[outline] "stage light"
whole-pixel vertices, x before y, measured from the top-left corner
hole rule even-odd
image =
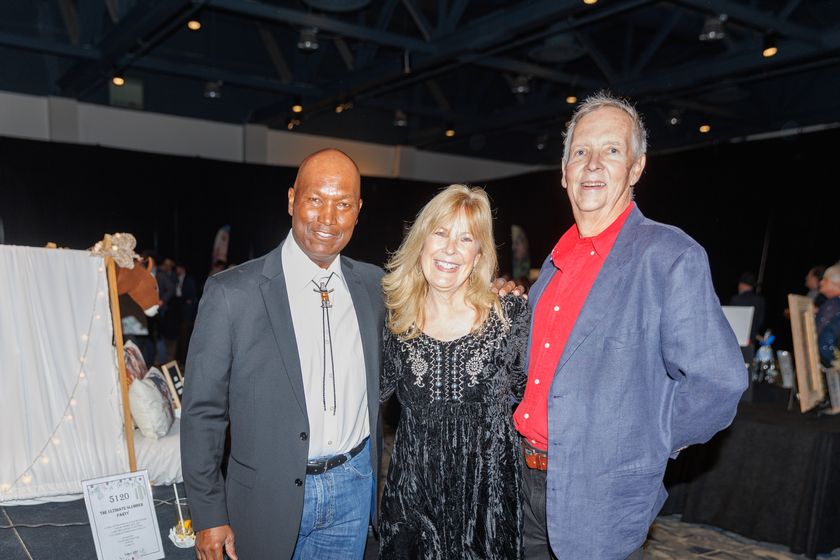
[[[455,136],[456,132],[452,125],[450,125],[446,128],[444,133],[446,137],[450,138]]]
[[[408,126],[408,120],[407,115],[404,111],[397,109],[394,114],[393,125],[400,128]]]
[[[308,52],[313,52],[319,49],[318,33],[318,29],[314,27],[308,28],[301,29],[297,45],[300,50]]]
[[[292,112],[296,113],[298,114],[303,112],[303,106],[301,100],[298,98],[296,98],[291,108]]]
[[[115,74],[112,78],[112,83],[116,86],[118,87],[122,87],[125,83],[125,79],[123,75],[119,74]]]
[[[762,56],[766,58],[770,58],[774,56],[778,53],[777,40],[775,34],[769,33],[765,35],[763,43]]]
[[[577,97],[573,95],[568,95],[565,100],[567,104],[573,105],[573,104],[577,103]]]
[[[512,80],[511,86],[511,90],[513,94],[528,94],[530,91],[529,77],[524,75],[519,75]]]
[[[189,30],[194,31],[198,31],[200,30],[202,26],[201,21],[197,18],[192,18],[187,22],[187,26]]]
[[[221,90],[223,83],[221,80],[216,80],[214,81],[206,81],[205,86],[204,92],[203,94],[205,98],[212,99],[218,99],[223,95]]]
[[[711,126],[707,124],[703,124],[698,128],[699,132],[704,134],[710,132],[711,128]]]
[[[705,20],[703,28],[698,37],[700,41],[715,41],[722,40],[725,36],[725,31],[723,25],[728,18],[727,14],[721,14],[716,17],[709,17]]]
[[[672,126],[678,126],[681,122],[681,113],[678,109],[674,109],[669,112],[668,120],[667,118],[667,123]]]
[[[587,5],[593,5],[597,3],[599,1],[597,0],[583,0],[583,3]]]

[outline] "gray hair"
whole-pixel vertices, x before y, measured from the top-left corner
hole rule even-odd
[[[634,161],[646,154],[647,146],[647,132],[642,118],[631,103],[624,99],[615,96],[605,91],[600,91],[588,97],[575,108],[564,136],[564,145],[562,163],[564,168],[567,163],[570,149],[570,143],[579,120],[586,115],[604,107],[612,107],[624,111],[631,119],[633,124],[632,145]]]
[[[830,281],[840,284],[840,262],[833,265],[824,270],[823,278],[826,278]]]

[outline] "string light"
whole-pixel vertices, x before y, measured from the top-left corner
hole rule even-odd
[[[56,434],[65,422],[72,422],[74,417],[70,410],[78,404],[76,396],[77,391],[86,377],[84,370],[80,369],[77,378],[76,383],[70,392],[61,420],[57,423],[34,459],[11,484],[7,483],[0,484],[0,493],[9,493],[19,482],[25,485],[30,485],[34,479],[31,470],[38,462],[45,465],[50,463],[50,457],[45,453],[49,445],[57,446],[61,444],[61,440]],[[88,328],[88,333],[83,333],[81,337],[85,344],[82,354],[79,359],[80,364],[85,364],[90,346],[91,333],[94,326],[94,320],[101,319],[101,314],[97,313],[91,318]],[[94,310],[96,310],[100,294],[105,293],[100,289],[103,277],[101,274],[97,276],[96,297],[94,301]],[[97,268],[100,273],[104,272],[104,267]]]

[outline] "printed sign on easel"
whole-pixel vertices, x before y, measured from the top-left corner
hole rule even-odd
[[[97,554],[98,560],[157,560],[165,558],[153,499],[147,471],[143,471],[133,472],[82,481],[85,501]]]

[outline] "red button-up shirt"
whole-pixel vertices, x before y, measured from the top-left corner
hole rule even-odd
[[[581,239],[577,226],[573,225],[559,240],[552,252],[551,259],[557,270],[543,292],[535,308],[529,353],[528,381],[523,399],[514,413],[514,423],[519,433],[538,449],[548,450],[548,397],[550,386],[567,341],[586,299],[597,276],[634,204],[632,203],[613,223],[597,236]]]

